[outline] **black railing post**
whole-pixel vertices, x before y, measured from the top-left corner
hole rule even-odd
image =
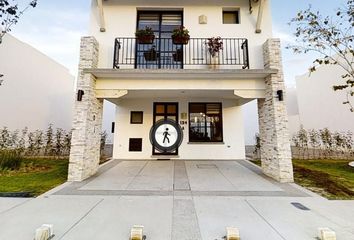
[[[113,67],[115,69],[119,69],[119,53],[121,46],[119,41],[117,37],[115,40],[114,51]]]
[[[249,56],[248,41],[246,38],[243,43],[241,49],[242,47],[243,53],[243,67],[241,68],[245,69],[249,69],[250,68],[249,63]]]

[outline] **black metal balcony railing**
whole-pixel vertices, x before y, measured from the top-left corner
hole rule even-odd
[[[243,38],[222,38],[223,50],[220,51],[217,58],[213,58],[209,52],[205,43],[209,40],[206,38],[191,38],[188,44],[184,45],[177,45],[173,43],[171,38],[157,38],[150,44],[139,44],[136,40],[136,38],[115,38],[114,59],[114,68],[118,68],[122,65],[127,65],[134,66],[134,68],[153,69],[182,69],[186,66],[221,65],[222,66],[227,65],[233,68],[249,69],[248,40]]]

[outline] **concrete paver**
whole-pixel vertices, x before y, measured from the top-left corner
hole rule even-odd
[[[268,181],[263,178],[235,161],[192,161],[190,162],[186,162],[187,170],[192,190],[199,191],[272,191],[283,191],[282,189]],[[215,168],[203,168],[203,165],[210,166],[215,165]]]
[[[129,239],[130,230],[133,225],[144,225],[144,232],[148,237],[148,239],[161,240],[171,239],[172,213],[173,200],[172,197],[130,197],[116,197],[105,199],[78,224],[67,233],[62,239],[67,240],[93,239],[98,240],[125,239]]]
[[[172,191],[173,188],[174,165],[173,161],[149,161],[143,169],[133,180],[127,189],[130,190],[159,190]]]
[[[298,239],[309,240],[315,239],[317,235],[317,227],[328,227],[335,231],[338,239],[354,239],[354,235],[339,225],[329,220],[332,216],[325,217],[317,212],[312,210],[308,211],[301,210],[291,205],[291,202],[299,202],[308,207],[310,207],[304,203],[299,199],[279,199],[275,201],[268,199],[247,200],[261,216],[271,225],[279,231],[279,232],[285,239],[294,240]],[[317,203],[322,204],[322,201]]]
[[[193,198],[190,196],[174,197],[173,215],[172,236],[171,240],[189,239],[198,240],[202,240],[202,239],[199,227],[198,219],[195,208]]]
[[[0,196],[0,213],[2,213],[9,210],[26,202],[32,199],[16,198],[1,198]]]
[[[194,197],[195,205],[199,221],[201,231],[203,239],[221,239],[226,233],[225,227],[237,227],[240,231],[241,239],[253,240],[262,239],[280,240],[284,239],[272,228],[249,206],[245,200],[233,198],[234,197],[216,197],[212,198],[208,197]]]
[[[147,163],[147,161],[124,161],[105,172],[105,173],[98,176],[96,178],[79,189],[82,190],[95,190],[99,189],[110,190],[126,190],[129,185],[133,180],[138,173],[142,170]]]
[[[46,223],[54,224],[55,233],[58,239],[77,222],[81,220],[93,207],[101,201],[101,199],[93,198],[88,199],[66,198],[43,198],[39,199],[34,199],[0,215],[0,239],[7,239],[26,240],[33,239],[35,229]]]

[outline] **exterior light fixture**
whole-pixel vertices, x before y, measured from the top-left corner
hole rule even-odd
[[[284,97],[283,90],[278,90],[277,92],[277,96],[279,100],[280,101],[284,101]]]
[[[77,101],[82,101],[82,98],[84,94],[84,91],[82,90],[78,90],[77,97]]]

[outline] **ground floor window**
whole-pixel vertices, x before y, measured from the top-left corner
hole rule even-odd
[[[222,116],[222,103],[189,103],[189,142],[223,142]]]

